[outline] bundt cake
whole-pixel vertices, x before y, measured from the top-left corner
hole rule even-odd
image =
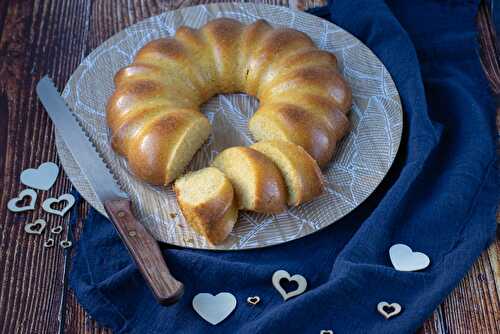
[[[336,58],[333,54],[318,49],[307,35],[294,29],[273,27],[261,19],[247,26],[233,19],[221,18],[209,22],[199,29],[180,27],[174,37],[155,40],[145,45],[137,54],[132,64],[120,70],[115,77],[116,88],[107,105],[107,120],[111,131],[113,148],[128,159],[132,171],[140,178],[152,184],[168,184],[181,174],[193,156],[210,134],[210,125],[205,116],[200,113],[200,105],[218,93],[244,92],[259,99],[260,107],[249,122],[250,131],[256,140],[286,140],[301,146],[323,167],[334,154],[336,144],[346,132],[349,124],[346,114],[351,105],[351,91],[337,70]],[[245,197],[243,203],[260,207]],[[282,210],[280,203],[271,210]]]
[[[288,205],[295,206],[308,201],[314,198],[322,193],[324,189],[321,172],[315,160],[301,147],[291,142],[276,140],[261,141],[249,147],[260,152],[273,161],[281,172],[288,190]]]
[[[217,244],[223,241],[231,231],[237,219],[238,211],[234,201],[234,194],[232,185],[222,172],[213,167],[208,167],[203,169],[190,173],[176,180],[174,184],[174,188],[180,208],[187,222],[192,226],[195,231],[204,236],[211,244]]]
[[[237,204],[240,209],[250,210],[267,214],[283,212],[286,208],[287,194],[284,181],[280,172],[274,163],[263,154],[257,151],[247,147],[231,147],[221,152],[213,161],[213,166],[222,171],[231,182],[235,191]]]

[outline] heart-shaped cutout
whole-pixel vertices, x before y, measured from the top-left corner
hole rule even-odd
[[[260,301],[260,297],[258,296],[251,296],[253,297],[248,297],[247,299],[247,303],[248,303],[254,306],[258,304]]]
[[[54,239],[50,238],[48,239],[44,242],[43,247],[48,248],[53,247],[54,245]]]
[[[36,191],[35,191],[31,189],[26,189],[20,192],[18,196],[19,197],[13,198],[8,202],[7,207],[10,211],[15,212],[20,212],[24,211],[33,210],[35,206],[37,195]],[[22,207],[18,207],[17,205],[18,203],[23,201],[26,196],[30,196],[30,200],[29,204]]]
[[[24,229],[25,232],[31,234],[36,234],[41,235],[44,230],[46,226],[47,222],[43,219],[38,219],[34,222],[25,224]]]
[[[399,314],[401,312],[402,308],[398,303],[392,303],[390,304],[384,301],[379,303],[378,302],[377,308],[378,312],[383,315],[386,319],[388,319]]]
[[[62,216],[73,206],[75,202],[75,198],[70,194],[65,194],[60,196],[56,199],[57,198],[49,198],[44,201],[42,205],[42,207],[46,212]],[[60,210],[55,209],[51,207],[53,205],[62,202],[62,201],[66,201],[67,203],[65,207],[64,207]]]
[[[273,285],[276,289],[281,295],[285,301],[288,299],[301,294],[306,290],[307,286],[307,281],[302,275],[296,274],[292,276],[285,270],[279,270],[274,273],[272,277],[272,281]],[[281,279],[286,279],[292,282],[292,281],[297,283],[297,289],[293,291],[287,292],[283,288],[280,283]]]
[[[72,246],[72,242],[68,240],[64,240],[60,241],[59,245],[64,249],[68,248]]]
[[[54,227],[51,229],[51,233],[56,234],[60,234],[63,230],[63,228],[60,224],[59,226]]]
[[[335,333],[331,330],[322,330],[321,329],[320,334],[333,334]]]
[[[59,173],[59,167],[55,163],[47,162],[42,164],[36,169],[32,168],[24,170],[20,176],[21,183],[22,183],[29,187],[41,190],[48,190],[52,187],[56,180]]]
[[[207,293],[200,293],[196,295],[193,299],[192,304],[195,311],[205,320],[213,325],[215,325],[219,323],[229,316],[236,306],[236,298],[231,294],[226,292],[222,292],[215,296],[211,294]]]
[[[419,252],[413,252],[411,248],[404,244],[395,244],[389,249],[389,253],[390,259],[395,269],[399,271],[416,271],[424,269],[428,267],[430,263],[430,259],[426,254]]]

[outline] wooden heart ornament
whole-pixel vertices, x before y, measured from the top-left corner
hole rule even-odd
[[[9,201],[7,205],[8,209],[13,212],[20,212],[24,211],[33,210],[34,209],[37,197],[37,193],[34,190],[30,189],[25,189],[17,197],[10,200]],[[18,207],[18,203],[22,201],[27,196],[31,197],[30,198],[30,203],[27,205],[22,207]]]
[[[20,176],[21,183],[22,183],[29,187],[41,190],[48,190],[52,187],[56,180],[59,173],[59,167],[55,164],[51,162],[47,162],[42,164],[36,169],[27,169],[22,172]]]
[[[63,215],[73,206],[75,202],[75,198],[70,194],[65,194],[60,196],[56,199],[57,198],[49,198],[44,201],[42,205],[44,211],[61,216],[65,216]],[[60,210],[55,209],[51,207],[53,205],[63,201],[66,201],[67,203],[65,207]]]
[[[43,219],[38,219],[34,222],[25,224],[24,229],[25,232],[31,234],[36,234],[41,235],[44,230],[46,226],[47,222]]]
[[[257,305],[260,301],[260,297],[258,296],[252,296],[247,298],[247,303],[253,306]]]
[[[272,279],[272,283],[275,288],[281,295],[285,301],[288,299],[301,294],[306,290],[307,286],[307,281],[302,275],[296,274],[292,276],[285,270],[278,270],[273,274]],[[293,291],[287,293],[283,288],[280,283],[281,279],[285,279],[296,282],[298,285],[297,289]]]
[[[377,308],[378,312],[383,315],[386,319],[388,319],[399,314],[401,312],[402,308],[398,303],[392,303],[390,304],[384,301],[379,303],[378,302]]]
[[[215,325],[219,323],[229,316],[236,306],[237,301],[235,297],[231,293],[223,292],[215,296],[211,294],[207,293],[199,293],[193,298],[192,305],[195,311],[205,320],[213,325]]]
[[[419,252],[413,252],[411,248],[404,244],[395,244],[389,249],[389,253],[390,259],[395,269],[399,271],[416,271],[424,269],[428,267],[430,263],[430,259],[426,254]]]

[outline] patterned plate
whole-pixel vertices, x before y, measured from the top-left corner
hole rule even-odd
[[[180,25],[187,25],[196,28],[217,17],[229,17],[248,23],[262,18],[274,25],[288,26],[307,33],[320,48],[331,51],[337,56],[340,70],[353,89],[353,107],[350,117],[354,129],[341,143],[335,157],[324,171],[326,191],[321,197],[279,215],[264,215],[241,211],[239,221],[225,243],[215,248],[236,250],[262,247],[290,241],[317,231],[335,222],[354,209],[372,193],[389,170],[399,146],[402,132],[402,108],[396,87],[385,67],[367,47],[350,34],[339,27],[309,14],[295,11],[283,7],[249,4],[213,4],[186,8],[161,14],[136,24],[113,36],[92,52],[77,69],[68,82],[63,93],[64,98],[77,115],[106,161],[132,199],[138,218],[158,240],[181,246],[195,248],[213,248],[190,228],[181,214],[171,187],[152,187],[138,180],[128,172],[125,161],[112,151],[105,119],[105,105],[114,88],[113,77],[118,69],[131,63],[136,52],[148,41],[161,37],[172,36]],[[196,155],[188,169],[193,170],[207,166],[216,154],[227,147],[252,144],[252,139],[247,128],[247,122],[257,107],[259,101],[243,94],[217,95],[202,108],[213,125],[213,133],[209,140]],[[71,181],[89,203],[100,212],[105,214],[102,204],[97,199],[58,134],[55,141],[62,164]]]

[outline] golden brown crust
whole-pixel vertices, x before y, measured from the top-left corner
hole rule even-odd
[[[324,167],[330,160],[334,152],[336,144],[336,135],[322,119],[300,107],[289,104],[283,104],[275,105],[271,104],[269,108],[264,105],[256,112],[250,121],[250,128],[251,132],[255,133],[254,127],[259,126],[263,123],[271,123],[280,130],[279,137],[278,134],[272,134],[266,138],[258,138],[259,140],[272,139],[279,139],[292,142],[304,148],[317,162],[320,167]]]
[[[281,212],[286,209],[287,191],[282,176],[280,172],[271,160],[261,153],[250,148],[246,147],[232,147],[220,153],[214,160],[213,165],[221,170],[229,179],[235,188],[236,198],[239,208],[268,214]],[[241,164],[237,173],[229,170],[224,167],[225,163],[231,164],[233,161],[237,161]],[[246,182],[252,185],[246,188],[237,186]],[[244,203],[242,197],[251,198],[251,203]],[[252,193],[243,194],[242,191],[249,191]]]
[[[179,184],[179,179],[174,185],[174,189],[178,203],[187,222],[200,234],[206,237],[209,242],[213,244],[217,244],[225,240],[232,229],[237,219],[237,209],[234,200],[234,193],[233,188],[228,179],[224,177],[224,181],[220,186],[216,194],[207,198],[205,202],[194,204],[189,202],[183,195],[183,188]],[[188,175],[183,177],[189,177],[189,173]],[[204,185],[198,185],[201,187]]]
[[[312,199],[320,195],[324,189],[321,172],[317,163],[303,148],[290,142],[274,140],[268,141],[261,141],[251,146],[251,148],[260,152],[274,162],[280,168],[283,175],[288,175],[288,179],[287,186],[289,190],[288,205],[296,206]],[[280,160],[286,160],[281,167]],[[284,180],[287,181],[287,176]]]
[[[287,28],[274,28],[264,20],[259,20],[249,25],[245,25],[233,19],[221,18],[209,22],[199,30],[180,26],[173,38],[163,38],[149,42],[137,53],[132,64],[118,71],[115,77],[116,90],[109,99],[106,110],[108,123],[112,133],[112,146],[118,153],[127,157],[131,168],[140,179],[156,184],[169,183],[173,176],[187,164],[185,157],[176,162],[174,157],[179,156],[176,148],[184,141],[197,136],[196,132],[187,131],[196,122],[204,131],[209,128],[208,121],[193,117],[193,112],[197,112],[201,104],[218,92],[244,92],[259,98],[261,106],[249,123],[271,122],[280,128],[286,138],[302,146],[324,167],[333,154],[337,142],[348,131],[348,120],[345,115],[350,108],[352,101],[351,90],[338,72],[336,59],[333,54],[318,49],[307,35],[299,31]]]
[[[178,175],[173,176],[170,172],[169,168],[169,163],[174,159],[177,146],[187,132],[193,131],[193,126],[197,123],[203,123],[205,127],[210,127],[209,123],[204,115],[194,110],[185,109],[181,110],[172,109],[162,115],[153,119],[142,127],[135,136],[127,141],[126,146],[126,153],[131,171],[138,177],[149,183],[159,185],[167,184]],[[166,132],[170,135],[165,136]]]

